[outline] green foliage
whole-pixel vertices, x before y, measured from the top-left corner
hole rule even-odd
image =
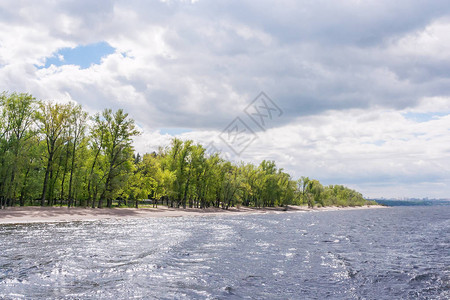
[[[120,191],[126,186],[126,182],[132,177],[133,163],[133,149],[131,145],[132,141],[132,137],[138,135],[139,131],[135,127],[134,120],[128,118],[128,114],[121,109],[114,113],[109,109],[105,109],[102,115],[102,119],[99,119],[100,125],[104,131],[104,135],[101,146],[102,151],[105,158],[104,183],[104,188],[99,200],[98,207],[101,208],[103,203],[103,199],[106,199],[108,208],[112,206],[112,200],[118,197]]]
[[[324,206],[355,206],[369,204],[360,193],[340,185],[323,186],[318,180],[302,177],[295,182],[288,173],[277,167],[274,161],[263,161],[258,165],[241,163],[235,164],[223,159],[218,155],[207,155],[204,147],[189,140],[173,139],[171,145],[150,154],[133,154],[132,138],[139,134],[132,119],[121,109],[114,112],[108,108],[90,118],[80,105],[37,101],[29,94],[3,93],[0,97],[0,199],[1,207],[18,205],[57,205],[103,207],[104,200],[109,208],[116,199],[119,206],[138,206],[139,199],[158,199],[173,207],[221,207],[225,209],[236,206],[268,207],[293,205]]]
[[[324,205],[328,206],[332,205],[333,206],[360,206],[368,204],[374,204],[369,201],[363,198],[362,194],[359,193],[354,190],[348,188],[341,185],[332,185],[325,187],[323,199]]]
[[[36,109],[36,101],[30,94],[20,94],[14,93],[10,94],[4,93],[0,97],[0,188],[0,208],[6,205],[15,205],[18,193],[23,187],[25,178],[21,175],[27,170],[27,163],[28,155],[27,150],[29,145],[28,141],[36,135],[36,131],[33,127],[34,117]]]

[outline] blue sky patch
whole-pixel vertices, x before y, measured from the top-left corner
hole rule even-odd
[[[52,56],[46,59],[45,66],[42,68],[47,68],[51,65],[59,66],[66,65],[78,65],[82,69],[89,68],[93,64],[100,64],[101,58],[113,53],[114,53],[115,49],[105,42],[100,42],[98,43],[85,45],[83,46],[81,45],[74,48],[65,48],[61,49]]]
[[[161,128],[160,130],[160,134],[168,134],[172,136],[178,135],[180,134],[187,133],[192,131],[191,129],[181,128]]]
[[[422,122],[427,122],[437,118],[445,116],[449,114],[449,112],[442,112],[422,113],[418,113],[406,112],[408,113],[404,113],[403,115],[406,119],[421,123]]]

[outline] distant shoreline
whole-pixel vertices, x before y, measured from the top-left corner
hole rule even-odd
[[[70,222],[81,221],[93,221],[109,219],[124,219],[147,218],[176,217],[199,216],[226,215],[256,214],[277,213],[312,212],[367,209],[384,208],[386,206],[376,205],[368,206],[346,207],[332,207],[310,208],[303,206],[289,206],[287,211],[282,207],[250,208],[249,207],[231,208],[227,210],[219,208],[209,208],[203,209],[189,208],[185,209],[179,208],[169,208],[165,206],[158,206],[158,208],[115,208],[109,209],[105,208],[101,209],[84,208],[50,207],[15,207],[0,210],[0,224],[17,224],[40,223]]]

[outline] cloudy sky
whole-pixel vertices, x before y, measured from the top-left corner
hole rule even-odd
[[[125,108],[143,131],[134,143],[139,152],[150,152],[168,143],[173,136],[190,139],[219,150],[232,160],[259,162],[264,159],[272,160],[296,177],[304,175],[318,179],[325,184],[344,184],[360,191],[367,197],[450,197],[450,5],[449,1],[367,1],[353,0],[331,1],[294,0],[264,1],[233,0],[163,1],[31,1],[3,0],[0,5],[0,91],[27,92],[42,100],[76,101],[91,113],[107,108]],[[230,148],[232,134],[236,128],[250,143]],[[268,98],[257,98],[263,91]]]

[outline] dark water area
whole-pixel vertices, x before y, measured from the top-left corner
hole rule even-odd
[[[443,206],[450,206],[450,200],[445,200],[435,199],[431,200],[421,199],[423,200],[418,199],[402,200],[380,199],[374,199],[377,203],[382,205],[389,206],[438,206],[436,205]]]
[[[137,219],[132,220],[16,225],[0,225],[0,299],[122,299],[138,298],[149,299],[450,299],[450,206],[440,207],[399,207],[383,209],[248,215]]]

